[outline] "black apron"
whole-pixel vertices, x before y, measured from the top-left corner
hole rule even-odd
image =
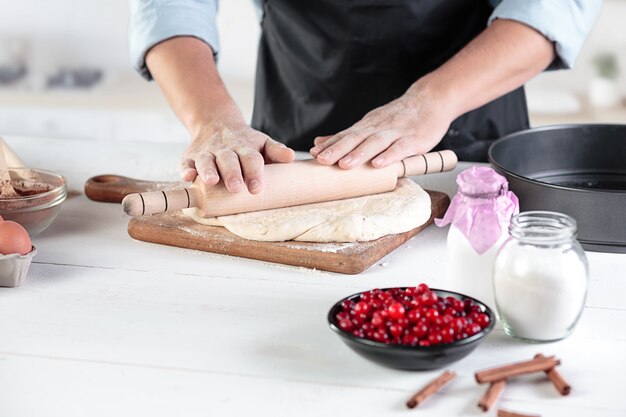
[[[485,29],[492,8],[487,1],[447,0],[265,0],[258,60],[252,126],[295,149],[307,151],[313,146],[313,139],[317,136],[336,134],[360,120],[366,113],[399,97],[419,78],[439,67]],[[506,134],[529,127],[524,90],[520,88],[480,108],[463,115],[452,123],[448,132],[436,149],[453,149],[462,161],[486,161],[488,148],[492,141]]]

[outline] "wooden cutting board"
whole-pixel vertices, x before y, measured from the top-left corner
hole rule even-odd
[[[404,233],[385,236],[371,242],[341,243],[278,242],[263,242],[247,240],[234,235],[225,228],[201,225],[184,216],[179,212],[132,218],[128,225],[128,232],[131,237],[143,241],[265,261],[347,274],[358,274],[372,265],[433,223],[435,217],[442,218],[450,202],[449,197],[444,193],[427,190],[431,198],[431,216],[428,222],[419,227]],[[85,195],[94,201],[120,203],[127,194],[173,189],[182,187],[184,183],[144,181],[110,174],[91,177],[85,184]]]
[[[180,213],[146,216],[130,219],[128,227],[129,235],[138,240],[172,246],[289,265],[316,269],[347,274],[357,274],[365,270],[430,225],[436,217],[442,218],[450,202],[449,197],[444,193],[433,191],[427,191],[431,197],[432,207],[431,217],[426,224],[404,233],[385,236],[371,242],[341,243],[315,243],[290,241],[286,242],[262,242],[249,240],[238,237],[224,228],[201,225],[189,219]]]

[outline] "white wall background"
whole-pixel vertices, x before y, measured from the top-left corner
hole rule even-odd
[[[538,86],[555,89],[561,88],[579,93],[586,93],[590,80],[595,72],[591,61],[598,52],[611,52],[617,55],[621,71],[620,80],[620,88],[623,94],[626,94],[626,0],[604,0],[603,8],[596,24],[586,41],[577,61],[575,69],[570,71],[557,71],[550,73],[545,73],[538,77],[533,84],[534,88]]]
[[[127,71],[129,67],[127,48],[128,1],[124,0],[0,0],[0,39],[7,37],[20,37],[30,40],[34,66],[51,67],[81,65],[92,65],[112,71]],[[553,87],[562,86],[582,92],[586,84],[579,81],[588,79],[592,73],[590,59],[597,51],[608,50],[618,52],[622,71],[622,87],[626,87],[626,24],[626,0],[605,0],[602,15],[586,44],[575,71],[548,74],[546,83]],[[226,75],[251,79],[254,68],[258,27],[251,0],[222,0],[220,6],[219,24],[223,47],[221,69]]]
[[[24,39],[29,43],[32,67],[52,69],[62,66],[93,66],[113,72],[130,71],[127,42],[129,11],[128,0],[0,0],[0,43],[3,38]],[[222,0],[220,5],[219,26],[224,52],[220,63],[222,70],[230,76],[250,78],[253,73],[256,57],[256,45],[259,31],[257,18],[251,0]]]
[[[93,67],[105,70],[108,82],[81,98],[76,94],[66,94],[31,91],[9,92],[0,90],[0,133],[45,134],[50,136],[124,140],[187,140],[186,134],[168,109],[155,84],[146,83],[131,71],[128,53],[127,38],[129,7],[127,0],[0,0],[0,59],[3,46],[12,39],[24,39],[28,47],[28,62],[31,74],[37,76],[49,75],[61,67]],[[259,28],[252,0],[221,0],[218,21],[222,44],[219,67],[231,92],[247,117],[251,114],[253,84]],[[584,95],[594,72],[591,62],[592,56],[601,51],[611,51],[618,55],[621,72],[619,89],[626,96],[626,0],[605,0],[602,13],[579,58],[576,69],[542,74],[529,84],[529,91],[564,91]],[[82,116],[77,118],[75,112],[80,111]]]

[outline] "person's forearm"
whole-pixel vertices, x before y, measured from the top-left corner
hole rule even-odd
[[[153,77],[159,84],[174,111],[189,131],[192,139],[181,157],[180,166],[181,175],[185,181],[193,181],[198,175],[205,186],[214,186],[222,180],[229,192],[237,193],[247,188],[250,193],[257,194],[262,190],[264,178],[263,168],[264,162],[291,162],[295,156],[293,151],[264,134],[249,127],[246,123],[240,111],[228,93],[216,69],[211,48],[205,43],[193,37],[176,37],[158,44],[149,51],[146,57],[146,63]]]
[[[411,86],[405,94],[393,101],[371,111],[351,127],[331,136],[316,138],[311,154],[322,164],[329,165],[337,163],[342,168],[349,169],[371,159],[373,167],[382,168],[410,156],[427,152],[439,143],[453,120],[465,113],[481,106],[515,89],[546,68],[555,57],[554,46],[542,34],[523,24],[510,20],[497,20],[441,67],[422,77]]]
[[[198,137],[201,131],[211,126],[215,126],[221,123],[237,123],[246,124],[242,114],[228,93],[218,73],[211,48],[205,43],[193,37],[177,37],[165,41],[153,47],[146,56],[146,63],[153,77],[159,85],[173,110],[189,131],[193,139]]]
[[[555,58],[554,45],[541,34],[528,26],[512,20],[497,20],[446,63],[436,70],[417,81],[411,88],[436,95],[439,103],[445,103],[454,118],[489,102],[517,88],[545,69]]]

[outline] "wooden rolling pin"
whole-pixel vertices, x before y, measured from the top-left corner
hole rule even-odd
[[[312,159],[284,164],[271,164],[264,167],[265,186],[259,194],[253,195],[246,190],[236,194],[229,193],[222,181],[215,186],[205,186],[198,177],[191,186],[180,189],[128,194],[122,201],[124,211],[131,216],[162,213],[192,207],[199,208],[203,217],[213,217],[342,199],[390,191],[395,188],[399,177],[442,172],[454,169],[457,162],[457,156],[450,149],[411,157],[384,168],[374,168],[367,164],[346,171],[336,166],[322,165]]]
[[[127,195],[135,193],[142,193],[158,191],[169,189],[175,189],[185,187],[189,183],[181,182],[161,182],[147,181],[135,179],[113,174],[105,174],[92,177],[87,180],[84,187],[85,196],[94,201],[104,202],[121,203]]]

